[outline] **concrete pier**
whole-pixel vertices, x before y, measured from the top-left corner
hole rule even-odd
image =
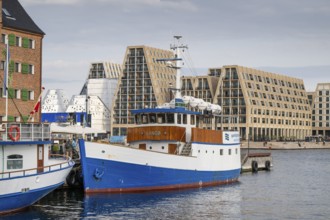
[[[272,160],[271,153],[269,152],[258,152],[250,153],[252,152],[247,152],[247,153],[243,155],[241,165],[242,163],[241,172],[258,172],[259,170],[263,170],[270,171],[273,164],[272,165]]]
[[[292,142],[278,141],[258,142],[254,142],[250,141],[249,145],[248,142],[247,141],[243,141],[241,147],[241,149],[248,149],[248,144],[250,149],[254,149],[275,150],[288,150],[317,149],[330,149],[330,142],[309,142],[301,141],[303,142],[297,141]]]

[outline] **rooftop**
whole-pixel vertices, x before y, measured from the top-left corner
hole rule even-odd
[[[34,33],[38,34],[45,35],[45,34],[35,23],[22,6],[18,1],[19,0],[2,0],[2,18],[3,26],[9,28],[17,29],[20,30]]]

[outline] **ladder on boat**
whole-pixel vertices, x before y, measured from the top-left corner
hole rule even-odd
[[[185,143],[185,144],[182,149],[180,155],[185,156],[190,156],[191,152],[191,143],[189,142],[190,143]]]

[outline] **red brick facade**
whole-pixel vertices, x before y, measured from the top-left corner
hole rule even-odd
[[[21,39],[26,38],[30,40],[34,41],[34,48],[25,48],[22,46],[18,46],[14,45],[9,47],[10,55],[10,61],[15,63],[32,65],[34,68],[33,74],[29,73],[23,73],[22,68],[21,68],[20,72],[15,71],[15,64],[14,67],[14,71],[11,78],[11,82],[8,87],[16,90],[20,91],[24,90],[30,93],[33,92],[33,96],[26,101],[22,101],[22,97],[10,99],[8,99],[8,112],[9,120],[15,118],[20,118],[20,121],[23,121],[22,116],[26,119],[30,113],[33,109],[38,100],[41,91],[42,85],[42,43],[43,35],[39,34],[31,33],[24,31],[3,27],[2,19],[1,21],[0,28],[2,37],[10,35],[15,35],[15,38],[18,37]],[[5,98],[3,98],[1,93],[0,102],[0,122],[5,115]],[[3,86],[4,70],[0,68],[0,88],[4,90]],[[39,122],[41,113],[39,111],[34,117],[34,121]],[[4,51],[6,47],[5,43],[1,41],[0,45],[1,51]],[[1,56],[0,60],[3,62],[5,61],[5,57],[1,52],[0,57]],[[1,16],[2,10],[0,13],[0,18]]]

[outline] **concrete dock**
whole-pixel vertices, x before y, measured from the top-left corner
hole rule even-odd
[[[280,150],[288,150],[317,149],[330,149],[330,142],[324,142],[326,143],[321,142],[315,143],[317,142],[303,142],[295,141],[293,142],[277,141],[259,142],[252,142],[251,140],[249,144],[248,143],[247,141],[243,141],[241,147],[241,149],[247,149],[249,145],[249,149],[259,149]]]
[[[243,154],[242,153],[241,168],[241,172],[251,172],[255,173],[261,170],[270,171],[272,166],[273,166],[272,161],[272,157],[270,152],[264,152],[266,151],[260,152],[252,152],[250,151]]]

